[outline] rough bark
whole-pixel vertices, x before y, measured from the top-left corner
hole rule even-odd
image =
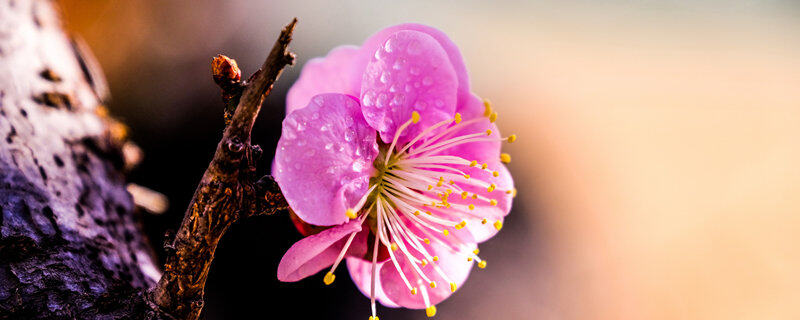
[[[0,1],[0,210],[0,319],[109,319],[142,318],[151,313],[142,293],[155,283],[160,275],[153,262],[152,251],[143,238],[133,214],[134,204],[125,187],[125,127],[108,116],[103,104],[107,90],[101,74],[82,44],[69,38],[63,31],[52,2],[40,0]]]
[[[213,159],[199,184],[175,238],[166,244],[167,255],[163,277],[153,262],[152,250],[143,237],[134,214],[135,201],[126,189],[124,173],[141,157],[139,149],[126,140],[126,127],[110,117],[103,104],[108,91],[100,70],[82,42],[69,38],[63,31],[52,2],[44,0],[0,0],[0,166],[0,319],[197,319],[202,309],[204,287],[217,244],[230,225],[242,217],[271,213],[289,208],[270,176],[258,178],[254,172],[262,150],[250,142],[250,133],[263,101],[285,66],[293,63],[294,55],[287,50],[296,19],[284,28],[261,69],[245,82],[240,82],[240,72],[232,59],[220,55],[213,64],[214,78],[223,90],[223,99],[226,105],[226,127]],[[166,201],[139,186],[129,186],[135,195],[152,198],[137,202],[152,211],[162,210]]]

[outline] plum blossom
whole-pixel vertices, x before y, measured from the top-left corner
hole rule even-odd
[[[308,62],[287,96],[287,112],[273,167],[273,174],[291,208],[296,225],[307,237],[294,244],[283,257],[277,270],[280,281],[297,281],[330,267],[323,280],[326,285],[335,281],[334,271],[344,261],[355,284],[371,301],[371,320],[377,320],[376,300],[385,306],[425,309],[428,316],[435,316],[437,304],[448,297],[463,284],[475,263],[483,269],[487,261],[480,258],[478,244],[494,236],[501,228],[516,193],[511,176],[504,164],[510,162],[510,155],[500,152],[502,141],[514,142],[516,135],[501,137],[495,122],[497,116],[490,104],[470,92],[468,76],[460,53],[454,43],[441,31],[424,25],[404,24],[387,28],[370,37],[361,47],[344,46],[334,49],[326,56]]]

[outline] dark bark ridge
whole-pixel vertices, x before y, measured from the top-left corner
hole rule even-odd
[[[264,98],[268,95],[285,66],[293,64],[295,55],[287,50],[297,20],[295,19],[283,29],[260,70],[256,72],[244,83],[239,83],[240,73],[234,60],[219,55],[212,64],[214,78],[223,90],[223,100],[226,105],[226,126],[213,158],[199,184],[189,205],[181,225],[173,240],[166,244],[167,255],[163,276],[151,292],[150,297],[159,310],[177,319],[197,319],[202,311],[204,288],[218,242],[229,227],[240,218],[256,215],[269,214],[289,208],[275,182],[268,176],[258,178],[255,173],[261,150],[258,146],[251,144],[250,134]]]
[[[109,117],[102,104],[106,96],[105,83],[92,58],[78,41],[71,40],[62,30],[58,16],[51,2],[36,0],[0,1],[0,319],[76,319],[142,318],[146,311],[142,293],[157,282],[159,272],[153,261],[152,251],[145,241],[132,213],[134,206],[130,195],[125,190],[124,163],[125,127]]]

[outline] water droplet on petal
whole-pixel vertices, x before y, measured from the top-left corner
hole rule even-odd
[[[410,69],[410,73],[413,75],[419,75],[421,71],[419,67],[415,66],[412,66]]]
[[[328,143],[324,146],[325,150],[331,150],[333,146],[333,143]]]
[[[385,84],[389,82],[390,80],[390,75],[388,72],[384,71],[381,75],[380,78],[380,82],[384,83]]]
[[[423,84],[426,86],[430,86],[433,82],[432,78],[428,76],[426,76],[423,80]]]
[[[417,55],[421,53],[422,49],[422,47],[419,41],[414,40],[409,43],[408,42],[407,51],[410,55]]]
[[[444,103],[442,100],[438,99],[437,99],[436,98],[435,103],[437,107],[441,107],[445,104]]]
[[[352,141],[355,135],[355,131],[351,129],[349,129],[345,132],[344,137],[345,141],[349,141],[348,142]]]
[[[401,106],[404,100],[404,95],[402,94],[395,94],[393,98],[390,103],[390,106],[395,107]]]
[[[415,109],[419,111],[422,111],[426,109],[427,107],[427,103],[424,101],[417,101],[414,106]]]
[[[353,162],[351,167],[354,172],[361,172],[362,168],[363,170],[364,165],[363,161],[357,160]]]
[[[380,93],[376,102],[376,107],[381,108],[385,107],[387,103],[388,97],[385,93]]]
[[[373,102],[374,97],[373,93],[371,91],[367,91],[364,95],[363,97],[363,101],[362,102],[364,106],[372,106],[374,101]]]
[[[347,117],[346,115],[344,122],[345,120],[345,125],[346,127],[350,127],[354,124],[354,120],[353,116],[349,115]]]
[[[385,42],[384,46],[384,50],[387,52],[392,52],[394,49],[394,47],[396,40],[392,39],[394,38],[390,38]]]
[[[305,155],[308,159],[309,158],[314,156],[316,151],[314,150],[316,149],[310,148],[306,151]]]

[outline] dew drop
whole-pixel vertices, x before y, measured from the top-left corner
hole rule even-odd
[[[422,49],[422,47],[419,41],[413,40],[408,45],[406,49],[408,54],[413,55],[417,55],[421,53]]]
[[[388,97],[385,93],[381,93],[378,97],[376,103],[376,107],[381,108],[385,107],[387,103]]]
[[[362,169],[363,171],[364,164],[362,161],[358,160],[357,160],[353,162],[351,167],[354,172],[361,172]]]
[[[345,132],[344,137],[345,141],[349,141],[348,142],[352,141],[355,135],[355,131],[351,129],[349,129]]]
[[[395,107],[401,106],[404,100],[404,95],[402,94],[395,94],[393,98],[390,103],[390,106]]]
[[[364,106],[372,106],[374,101],[373,102],[374,97],[372,92],[371,91],[367,91],[364,95],[363,97],[363,101],[362,102]]]
[[[324,146],[325,150],[331,150],[333,146],[333,143],[328,143]]]
[[[444,103],[442,100],[438,99],[437,99],[436,98],[435,103],[437,107],[441,107],[445,104]]]
[[[414,106],[414,110],[415,109],[419,111],[422,111],[426,109],[427,107],[427,103],[424,101],[417,101]]]
[[[419,75],[421,72],[420,68],[416,66],[412,66],[409,71],[412,75]]]
[[[314,156],[316,152],[315,149],[311,148],[310,148],[306,151],[305,156],[308,158],[310,158]]]
[[[394,50],[395,42],[397,41],[391,38],[387,40],[384,45],[384,50],[388,53],[392,52]]]
[[[432,78],[428,76],[426,76],[423,80],[423,84],[426,86],[430,86],[433,82]]]
[[[390,80],[390,75],[388,72],[384,71],[381,75],[380,77],[380,81],[385,84],[389,82]]]

